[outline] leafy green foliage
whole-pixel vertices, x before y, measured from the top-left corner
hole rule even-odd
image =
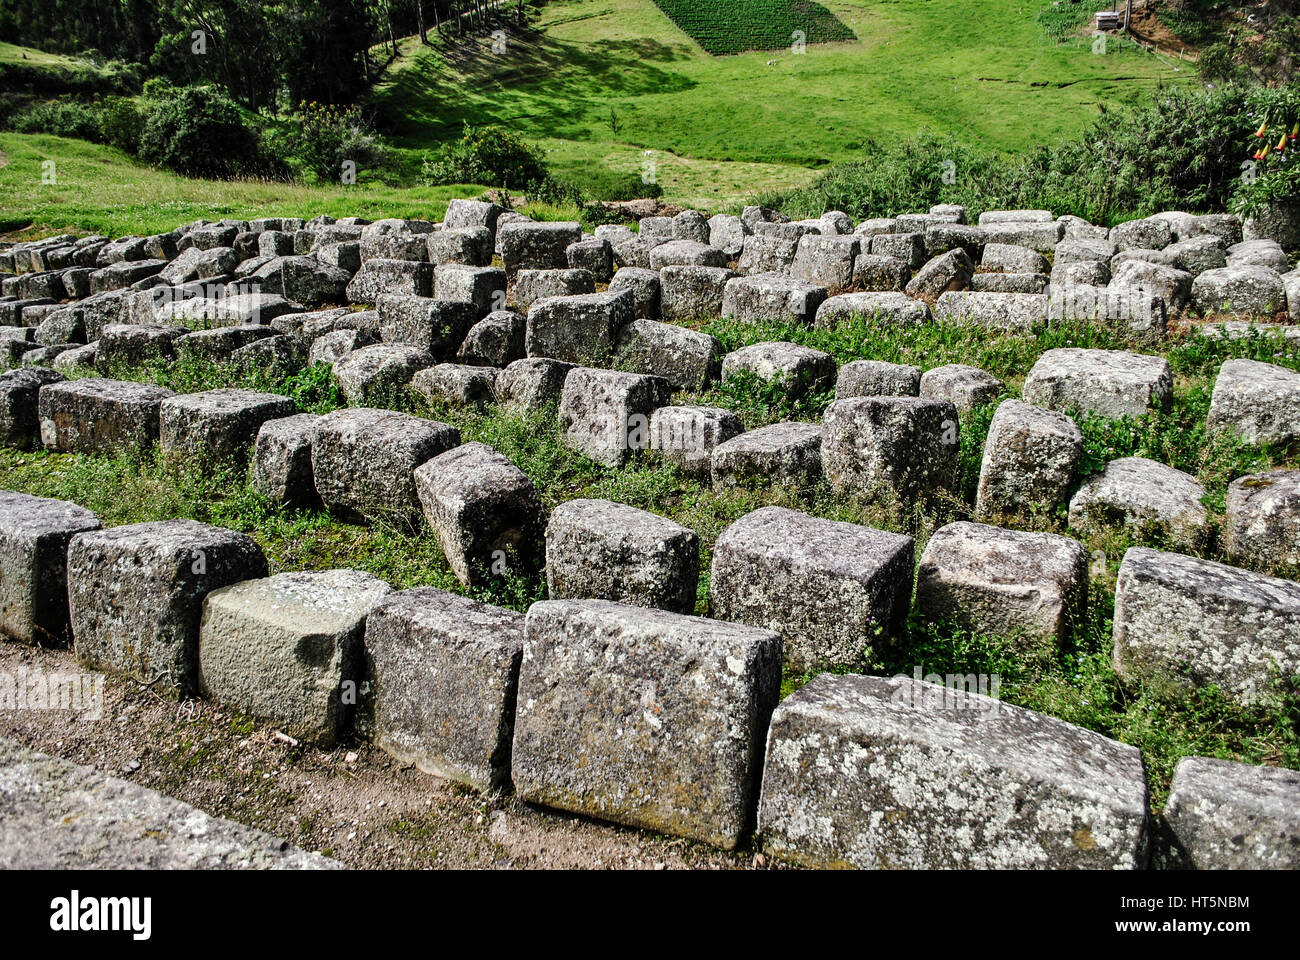
[[[541,184],[546,178],[547,172],[544,154],[540,148],[526,141],[513,131],[497,126],[472,128],[467,125],[460,140],[446,145],[424,161],[423,175],[426,182],[433,185],[463,182],[481,183],[504,188],[529,188]]]
[[[177,88],[154,106],[144,126],[140,144],[140,157],[148,162],[164,166],[188,176],[227,178],[258,168],[260,155],[257,133],[246,121],[236,105],[215,88],[188,87]]]
[[[92,106],[75,100],[55,100],[39,103],[12,119],[11,125],[16,131],[24,133],[45,133],[61,136],[97,141],[101,139],[100,115],[98,110]]]
[[[734,54],[752,50],[772,50],[790,47],[798,30],[806,43],[817,43],[855,40],[853,32],[821,4],[804,0],[722,0],[705,4],[692,0],[654,0],[655,4],[680,28],[700,44],[708,53],[716,55]]]

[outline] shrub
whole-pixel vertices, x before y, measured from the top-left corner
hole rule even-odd
[[[488,126],[472,129],[467,125],[461,140],[444,146],[437,154],[425,158],[422,171],[425,181],[431,185],[474,183],[503,188],[528,189],[541,184],[547,176],[544,154],[540,147],[525,141],[513,132],[497,126]]]
[[[12,127],[19,133],[43,133],[95,141],[101,140],[99,114],[93,106],[73,100],[61,99],[37,104],[14,118]]]
[[[384,165],[388,158],[381,141],[364,120],[359,107],[346,107],[303,102],[288,123],[267,136],[268,150],[303,173],[322,181],[338,181],[345,162],[350,161],[359,169],[371,169]]]
[[[141,141],[140,156],[148,162],[164,166],[189,176],[229,178],[242,173],[256,171],[261,165],[258,134],[246,121],[238,107],[223,94],[210,87],[186,87],[176,89],[158,101],[144,125]]]
[[[100,119],[100,136],[105,142],[132,155],[138,153],[146,121],[145,115],[132,99],[126,98],[113,98],[105,103]]]

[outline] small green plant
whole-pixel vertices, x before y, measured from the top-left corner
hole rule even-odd
[[[158,101],[144,126],[141,138],[140,155],[145,161],[169,168],[186,175],[222,179],[256,171],[260,165],[259,134],[245,119],[238,107],[222,93],[211,87],[177,88]]]
[[[467,124],[461,139],[444,147],[424,160],[422,170],[424,180],[431,185],[462,183],[476,183],[503,188],[526,189],[542,183],[548,177],[544,154],[540,148],[524,140],[512,131],[497,126],[471,127]]]

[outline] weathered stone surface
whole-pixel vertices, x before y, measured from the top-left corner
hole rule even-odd
[[[613,363],[618,369],[662,376],[676,389],[696,391],[704,389],[721,371],[722,346],[716,338],[687,328],[651,320],[633,320],[623,327],[616,340]]]
[[[721,250],[693,240],[680,239],[667,242],[654,247],[650,253],[650,269],[661,270],[670,266],[689,265],[711,267],[726,267],[727,257]]]
[[[778,341],[759,343],[728,353],[722,362],[722,376],[724,380],[731,380],[744,375],[750,375],[762,381],[780,383],[789,397],[796,398],[830,390],[835,381],[837,370],[834,358],[825,352],[788,342]]]
[[[1214,684],[1232,700],[1246,705],[1273,700],[1290,676],[1300,671],[1300,587],[1298,583],[1179,554],[1134,547],[1126,551],[1116,583],[1113,665],[1122,681],[1154,680],[1203,686]]]
[[[1023,246],[1044,253],[1051,253],[1064,235],[1065,225],[1056,221],[1031,221],[1021,220],[999,222],[981,223],[980,227],[984,230],[986,243],[1000,243]]]
[[[453,357],[473,325],[479,318],[479,310],[473,303],[400,296],[381,296],[377,303],[381,336],[385,343],[409,344],[433,357],[436,362],[446,361]]]
[[[371,334],[364,330],[352,328],[341,328],[326,333],[312,340],[308,353],[308,365],[325,364],[332,364],[356,350],[375,344],[376,340]]]
[[[913,233],[891,232],[872,235],[870,243],[870,254],[878,256],[887,256],[903,261],[911,271],[920,268],[927,260],[924,233]]]
[[[96,363],[98,350],[98,343],[96,342],[60,353],[53,361],[53,369],[64,374],[70,374],[82,369],[89,370],[94,368]]]
[[[712,615],[719,619],[774,630],[783,636],[785,665],[796,671],[841,667],[859,669],[869,662],[877,645],[897,636],[906,618],[911,596],[913,548],[912,538],[867,527],[812,517],[783,507],[765,507],[749,513],[723,531],[715,544],[711,577]]]
[[[107,369],[117,366],[140,366],[150,361],[175,359],[176,354],[175,341],[191,331],[183,327],[170,327],[148,324],[120,324],[112,323],[105,326],[99,339],[98,363]]]
[[[1300,569],[1300,470],[1273,470],[1237,478],[1229,485],[1223,534],[1223,543],[1228,559],[1243,566],[1267,569]]]
[[[367,614],[393,588],[372,575],[354,569],[286,572],[267,578],[250,580],[210,592],[204,600],[199,642],[199,686],[206,696],[241,713],[270,721],[289,736],[330,748],[346,728],[362,675],[362,644]]]
[[[24,643],[56,643],[66,639],[69,628],[69,617],[66,575],[68,545],[72,537],[83,532],[100,529],[100,522],[94,513],[70,502],[34,496],[0,489],[0,635]]]
[[[1212,269],[1221,269],[1227,265],[1226,253],[1223,241],[1217,237],[1208,235],[1193,236],[1171,245],[1162,251],[1172,258],[1172,265],[1195,276]]]
[[[1146,866],[1149,850],[1146,779],[1140,751],[1088,730],[981,695],[912,679],[822,674],[781,703],[771,719],[758,825],[764,848],[773,855],[812,866],[902,869],[1138,869]]]
[[[958,522],[944,526],[931,536],[917,569],[916,604],[919,615],[932,622],[953,624],[978,635],[1019,641],[1027,651],[1051,655],[1086,625],[1089,554],[1080,542],[1056,534],[1010,530],[976,523]]]
[[[1253,239],[1232,245],[1226,252],[1227,266],[1232,267],[1261,267],[1270,269],[1280,273],[1289,270],[1289,262],[1283,247],[1275,241],[1268,239]]]
[[[495,234],[498,219],[504,210],[497,204],[469,199],[458,199],[449,201],[444,217],[443,224],[444,229],[456,229],[482,227]]]
[[[799,422],[781,422],[741,434],[714,447],[710,466],[713,485],[717,487],[787,485],[802,487],[816,483],[822,477],[822,430],[819,425]]]
[[[1119,224],[1111,229],[1109,239],[1118,250],[1137,249],[1163,249],[1174,240],[1168,220],[1152,217],[1147,219],[1132,220]]]
[[[1073,348],[1057,348],[1043,353],[1028,374],[1023,389],[1024,400],[1044,408],[1064,412],[1072,408],[1106,418],[1141,417],[1170,403],[1172,399],[1173,377],[1168,362],[1162,357],[1133,354],[1122,351]]]
[[[1300,373],[1280,366],[1243,359],[1224,361],[1216,379],[1206,426],[1211,431],[1228,430],[1251,444],[1288,443],[1300,438]]]
[[[917,396],[922,375],[921,367],[868,360],[858,360],[840,365],[835,388],[835,399],[844,399],[869,396]]]
[[[415,470],[414,480],[427,523],[438,536],[453,572],[466,587],[481,586],[506,573],[528,576],[540,569],[543,559],[544,514],[539,494],[527,476],[507,458],[483,443],[467,443],[434,457]]]
[[[718,445],[744,432],[742,421],[731,411],[721,408],[686,406],[668,406],[659,408],[652,413],[650,427],[650,449],[659,453],[667,459],[678,464],[688,476],[708,478],[710,474],[712,451]]]
[[[1254,765],[1206,757],[1183,757],[1177,765],[1163,814],[1164,837],[1154,852],[1153,865],[1169,869],[1222,870],[1294,870],[1300,868],[1300,773],[1294,770]]]
[[[407,528],[419,527],[422,515],[414,475],[415,468],[460,443],[460,433],[455,427],[393,411],[365,408],[333,411],[319,419],[312,434],[312,466],[316,490],[327,508],[369,519],[382,519]]]
[[[1054,281],[1049,290],[1048,314],[1050,319],[1098,320],[1122,329],[1140,339],[1159,339],[1165,335],[1167,323],[1167,308],[1163,298],[1138,288],[1130,287],[1101,287],[1074,283],[1059,285]]]
[[[416,238],[425,248],[426,257],[420,257],[436,265],[455,263],[479,267],[489,266],[493,260],[494,234],[484,227],[443,229]]]
[[[11,371],[0,375],[0,446],[23,450],[39,447],[41,439],[38,396],[43,386],[64,382],[63,375],[52,370],[37,368]]]
[[[495,386],[497,399],[503,408],[520,414],[540,413],[559,403],[566,378],[576,365],[546,358],[526,358],[512,362],[498,375]]]
[[[159,447],[165,453],[213,465],[233,462],[245,463],[263,422],[292,415],[296,409],[293,401],[284,396],[240,389],[216,389],[190,394],[170,396],[162,401],[159,414]]]
[[[268,262],[248,278],[261,284],[261,292],[281,295],[294,302],[312,308],[328,304],[340,304],[349,299],[361,299],[371,302],[367,297],[353,297],[352,274],[338,266],[334,266],[314,256],[294,256],[278,258]],[[371,264],[398,263],[394,261],[373,260]],[[365,285],[364,281],[357,289],[361,290]]]
[[[93,294],[125,288],[139,281],[156,275],[167,265],[165,260],[144,260],[142,261],[123,261],[94,271],[90,276],[90,289]]]
[[[853,281],[855,262],[860,252],[860,238],[854,235],[828,236],[809,234],[800,240],[791,269],[791,276],[831,290],[848,287]]]
[[[515,304],[519,310],[526,313],[533,304],[543,299],[595,293],[595,276],[584,269],[522,269],[516,274],[513,291]]]
[[[613,292],[543,299],[529,309],[526,331],[526,347],[529,357],[545,357],[577,364],[608,365],[612,359],[615,342],[620,330],[635,318],[635,301],[630,291]]]
[[[1005,391],[1005,383],[980,368],[962,364],[949,364],[926,371],[920,378],[919,395],[925,398],[948,401],[953,404],[960,416],[965,416],[977,408],[994,402]]]
[[[1205,488],[1191,476],[1161,463],[1138,457],[1116,459],[1107,464],[1104,472],[1088,479],[1070,501],[1069,518],[1071,526],[1077,530],[1091,532],[1102,531],[1113,525],[1131,527],[1137,536],[1165,540],[1184,548],[1193,549],[1203,544],[1207,535],[1207,512],[1200,500],[1206,495]]]
[[[498,225],[497,237],[505,270],[511,278],[521,269],[563,269],[568,267],[566,251],[571,244],[582,241],[581,225],[575,222],[524,222],[516,221]]]
[[[397,343],[386,343],[359,347],[340,357],[333,363],[333,377],[347,402],[353,406],[389,401],[408,387],[416,372],[437,362],[432,355],[413,345]]]
[[[731,279],[725,285],[721,315],[751,322],[760,321],[786,322],[793,318],[808,322],[817,315],[818,309],[826,299],[827,291],[821,286],[807,283],[783,274],[763,273]]]
[[[751,234],[751,227],[741,218],[733,215],[719,214],[710,218],[707,222],[709,229],[708,244],[721,250],[730,259],[738,258],[742,252],[745,238]]]
[[[915,498],[953,487],[957,480],[960,431],[957,409],[949,402],[908,396],[904,397],[868,396],[834,401],[826,410],[823,423],[822,448],[822,467],[833,490],[865,496],[892,494],[900,504],[910,503]]]
[[[211,816],[194,807],[138,785],[102,774],[92,768],[34,752],[9,741],[0,740],[0,793],[6,798],[5,815],[0,822],[0,864],[11,870],[88,870],[341,869],[339,862],[305,851],[253,828]]]
[[[589,600],[536,603],[528,612],[513,745],[512,773],[517,793],[524,800],[733,849],[752,826],[764,731],[780,691],[780,638],[768,631],[632,606]],[[576,711],[584,718],[581,724],[570,722]]]
[[[1005,293],[1038,294],[1048,293],[1051,277],[1047,274],[1013,273],[975,273],[971,279],[970,290],[979,293]]]
[[[935,320],[952,323],[970,323],[1002,330],[1017,332],[1031,332],[1045,323],[1047,318],[1048,296],[1041,294],[1007,293],[983,293],[971,291],[949,291],[939,294],[933,310]]]
[[[476,267],[459,264],[441,264],[434,269],[434,293],[438,300],[467,302],[476,305],[478,318],[503,308],[506,302],[507,284],[505,271],[495,267]]]
[[[381,296],[431,297],[434,275],[434,264],[425,262],[383,259],[373,259],[363,263],[360,270],[346,285],[346,300],[355,303],[377,304]]]
[[[1053,221],[1052,211],[1044,210],[1015,209],[1013,210],[992,210],[981,213],[978,219],[979,226],[988,226],[1001,223],[1048,223]]]
[[[991,422],[984,449],[975,508],[975,519],[1004,523],[1036,513],[1052,514],[1067,501],[1083,451],[1083,436],[1077,424],[1067,416],[1015,400],[1006,400],[1000,404]]]
[[[1279,273],[1271,267],[1246,265],[1234,265],[1221,268],[1208,270],[1196,276],[1192,286],[1191,295],[1193,308],[1202,316],[1219,313],[1270,317],[1287,305],[1285,287]]]
[[[1168,310],[1179,313],[1186,307],[1190,299],[1193,280],[1192,274],[1171,266],[1139,260],[1127,260],[1117,267],[1112,266],[1112,276],[1111,285],[1117,287],[1129,287],[1159,296],[1165,301]]]
[[[661,377],[579,366],[568,372],[563,385],[559,410],[560,427],[566,444],[571,448],[608,467],[619,467],[632,456],[649,446],[649,418],[654,410],[666,404],[671,394],[671,384]]]
[[[652,270],[629,266],[623,266],[615,273],[608,286],[608,291],[612,293],[627,290],[632,292],[637,318],[656,319],[660,316],[661,292],[661,273]],[[701,268],[677,267],[668,269],[676,271],[695,270],[707,270],[711,273],[716,272],[714,268]],[[726,271],[728,278],[734,274]]]
[[[934,300],[944,292],[961,290],[969,286],[970,279],[974,271],[974,264],[964,250],[956,249],[932,258],[919,268],[906,288],[906,293],[912,297]]]
[[[570,245],[566,250],[566,255],[570,269],[582,270],[592,276],[597,283],[608,284],[614,272],[613,253],[610,243],[606,240],[593,238]]]
[[[546,563],[548,596],[552,599],[601,599],[689,614],[694,611],[699,569],[699,538],[692,530],[656,514],[605,500],[577,499],[562,504],[553,510],[546,531]]]
[[[997,243],[989,243],[982,247],[979,263],[982,270],[1013,274],[1020,273],[1037,274],[1050,272],[1046,258],[1036,251],[1029,248],[1016,245]]]
[[[500,371],[495,368],[461,364],[443,363],[418,371],[411,382],[412,392],[430,403],[461,407],[482,408],[495,401],[494,385]]]
[[[858,291],[871,292],[902,291],[911,276],[911,270],[907,263],[900,259],[891,256],[871,254],[859,254],[853,264],[851,283]]]
[[[235,350],[261,339],[275,335],[275,331],[268,326],[256,325],[243,325],[195,331],[173,340],[178,357],[195,359],[216,363],[227,363]]]
[[[525,341],[526,319],[523,315],[511,310],[498,310],[479,321],[469,330],[457,353],[457,358],[461,363],[502,368],[526,355]]]
[[[115,454],[121,452],[142,452],[152,447],[158,438],[160,405],[174,394],[168,389],[140,383],[92,378],[46,385],[41,388],[38,397],[41,441],[48,450],[63,453]]]
[[[673,322],[712,319],[721,316],[727,283],[738,275],[734,272],[724,268],[684,265],[666,267],[660,272],[658,288],[663,320]]]
[[[194,692],[199,652],[200,622],[204,598],[212,591],[234,583],[267,575],[267,562],[256,542],[244,534],[184,519],[128,525],[75,535],[68,548],[68,596],[77,656],[91,666],[137,677],[143,682],[160,681],[185,693]]]
[[[797,252],[799,235],[789,237],[770,235],[755,235],[746,237],[743,242],[742,252],[737,263],[737,272],[747,276],[789,272]]]
[[[524,642],[524,615],[425,586],[388,595],[371,609],[365,631],[366,672],[373,706],[373,740],[387,753],[428,773],[461,782],[483,791],[508,787],[517,685]]]
[[[253,486],[259,493],[276,504],[300,506],[311,506],[318,502],[312,466],[311,451],[312,436],[320,416],[312,414],[300,414],[265,421],[258,431],[253,452]]]
[[[847,322],[859,317],[887,322],[900,326],[920,325],[928,321],[931,315],[926,303],[900,292],[865,292],[844,294],[826,299],[816,311],[815,324],[818,328],[833,329],[841,322]]]

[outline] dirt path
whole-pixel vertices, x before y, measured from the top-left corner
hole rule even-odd
[[[731,869],[765,864],[751,851],[732,855],[705,846],[537,809],[508,796],[484,797],[401,764],[366,743],[346,744],[329,753],[276,740],[273,729],[256,725],[197,700],[176,703],[130,680],[108,677],[105,682],[103,716],[42,710],[0,710],[0,736],[143,785],[218,815],[259,828],[306,849],[324,852],[355,868],[424,868]],[[36,649],[0,641],[0,675],[83,674],[69,651]]]

